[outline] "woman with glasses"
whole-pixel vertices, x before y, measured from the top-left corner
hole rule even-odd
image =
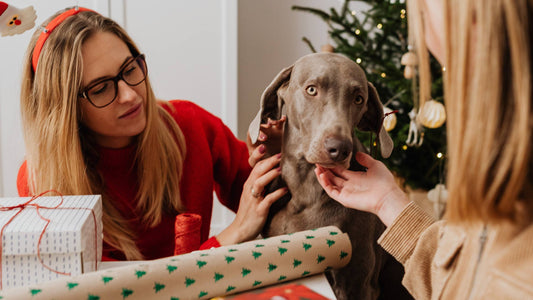
[[[20,196],[32,195],[52,189],[62,194],[101,194],[103,198],[104,259],[130,260],[153,259],[198,249],[241,242],[255,238],[264,224],[270,205],[287,192],[282,189],[262,196],[263,187],[279,175],[279,155],[259,161],[265,151],[264,145],[249,150],[244,142],[237,140],[221,120],[191,102],[185,101],[157,101],[151,87],[145,58],[125,31],[115,22],[95,12],[82,8],[72,8],[57,13],[43,24],[44,30],[37,30],[31,40],[27,53],[21,97],[21,106],[24,135],[27,153],[26,160],[20,169],[17,183]],[[215,237],[208,238],[213,202],[213,189],[223,205],[237,212],[234,222]]]

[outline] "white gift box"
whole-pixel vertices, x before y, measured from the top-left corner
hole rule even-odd
[[[0,289],[38,283],[66,276],[72,276],[97,270],[101,260],[102,250],[102,201],[100,195],[85,195],[81,196],[40,196],[22,208],[17,206],[28,202],[32,198],[26,197],[0,198],[0,226],[2,230],[1,269],[1,276]]]

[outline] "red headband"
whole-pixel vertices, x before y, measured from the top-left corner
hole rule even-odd
[[[93,11],[86,8],[80,7],[76,7],[66,11],[62,13],[56,17],[51,21],[49,23],[41,33],[38,39],[33,52],[32,61],[33,70],[36,71],[37,66],[40,54],[45,42],[53,30],[59,25],[67,18],[80,12],[85,11]]]

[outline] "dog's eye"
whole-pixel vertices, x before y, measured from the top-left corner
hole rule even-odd
[[[363,97],[361,96],[357,96],[355,99],[355,104],[359,104],[358,105],[363,103],[364,101]]]
[[[309,95],[314,96],[317,94],[317,88],[315,86],[311,85],[306,88],[306,91]]]

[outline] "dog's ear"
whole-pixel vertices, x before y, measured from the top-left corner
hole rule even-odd
[[[261,97],[260,104],[260,108],[256,116],[249,125],[248,133],[253,144],[255,144],[259,135],[260,125],[267,122],[268,118],[275,120],[281,118],[281,112],[283,104],[282,99],[278,95],[278,91],[282,85],[284,85],[290,78],[293,67],[292,65],[280,71],[270,84],[264,91]]]
[[[378,137],[378,141],[380,146],[381,152],[382,157],[386,158],[389,157],[393,149],[393,142],[389,135],[383,127],[383,122],[384,116],[383,107],[376,90],[372,83],[368,82],[368,93],[367,110],[362,117],[358,125],[357,126],[359,130],[366,131],[371,131],[375,133]]]

